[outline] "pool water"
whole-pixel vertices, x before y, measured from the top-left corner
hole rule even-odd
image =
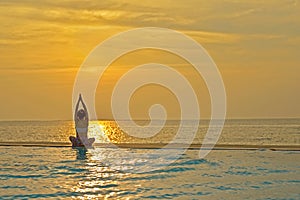
[[[299,151],[242,150],[212,150],[208,156],[203,159],[198,158],[199,150],[188,150],[177,160],[166,166],[162,166],[153,171],[140,172],[122,170],[123,165],[131,168],[140,167],[141,163],[134,160],[126,160],[121,163],[116,162],[112,165],[101,160],[101,155],[111,155],[111,159],[121,159],[122,151],[138,151],[133,149],[121,149],[101,148],[88,152],[81,149],[73,149],[69,147],[41,147],[1,146],[0,151],[0,199],[31,199],[35,198],[50,199],[63,199],[67,198],[84,199],[91,199],[95,198],[104,199],[300,199],[300,156]],[[154,153],[148,149],[139,149],[140,153],[147,155],[142,165],[154,164],[158,166],[162,162],[157,155],[148,155]]]

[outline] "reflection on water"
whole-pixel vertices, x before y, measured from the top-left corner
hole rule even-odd
[[[120,191],[120,184],[118,180],[125,174],[112,169],[108,166],[104,165],[100,160],[95,160],[91,152],[86,150],[82,148],[75,149],[77,157],[76,158],[80,160],[84,160],[83,166],[84,170],[84,173],[79,175],[83,178],[79,182],[70,189],[77,194],[76,196],[77,198],[82,199],[92,199],[99,198],[104,199],[108,198],[117,197]]]
[[[141,145],[140,149],[120,148],[97,148],[87,151],[83,149],[38,147],[0,146],[0,199],[30,199],[34,198],[49,199],[68,199],[73,198],[86,199],[90,198],[127,199],[147,198],[162,199],[174,198],[183,199],[286,199],[299,199],[299,152],[269,151],[233,151],[223,150],[213,151],[204,159],[198,159],[199,150],[188,150],[174,162],[166,166],[167,162],[174,159],[172,149],[168,149],[159,154],[153,149],[146,149]],[[300,119],[278,119],[274,120],[227,120],[219,142],[223,144],[254,144],[258,145],[269,144],[299,144],[300,138]],[[46,122],[41,121],[37,122],[0,122],[0,142],[23,142],[27,143],[38,142],[65,142],[69,145],[69,135],[75,135],[73,122],[67,121],[56,121]],[[102,121],[98,122],[91,122],[89,130],[89,137],[95,137],[97,142],[132,143],[167,143],[173,138],[177,128],[177,121],[168,121],[164,128],[154,137],[143,139],[131,137],[122,131],[114,121]],[[201,123],[194,143],[200,143],[207,129],[207,122]],[[136,157],[129,156],[135,152]],[[100,123],[99,127],[96,123]]]
[[[163,142],[167,143],[171,141],[177,132],[180,121],[170,121],[157,133],[153,134],[153,128],[149,127],[143,129],[143,133],[139,134],[140,129],[135,128],[137,127],[126,126],[126,121],[123,122],[123,125],[125,125],[126,132],[121,129],[115,121],[92,121],[89,126],[89,136],[96,138],[96,143],[104,143],[109,142],[117,144],[120,143],[158,143]],[[130,135],[155,135],[147,138],[138,137],[134,137]],[[139,125],[142,126],[146,125],[150,122],[145,120],[139,121]],[[184,138],[181,139],[184,141]],[[127,123],[130,124],[132,123]]]
[[[70,148],[28,147],[0,147],[0,199],[31,199],[35,198],[48,199],[91,199],[95,198],[104,199],[136,199],[140,198],[167,199],[250,199],[299,199],[299,166],[297,160],[299,160],[299,152],[250,151],[232,151],[220,150],[211,152],[205,159],[198,159],[198,150],[189,150],[175,162],[157,170],[141,173],[130,173],[120,170],[116,170],[119,166],[111,166],[101,160],[99,155],[110,155],[112,159],[118,160],[123,154],[116,151],[112,152],[110,148],[100,148],[96,156],[93,152]],[[147,154],[147,162],[125,159],[118,165],[130,168],[137,168],[148,163],[154,163],[159,166],[164,161],[144,148],[143,152]],[[127,151],[137,151],[134,149],[127,149]]]
[[[77,155],[76,153],[77,156],[75,157],[79,160],[84,160],[88,158],[87,155],[87,151],[88,153],[87,149],[83,148],[75,148],[76,150]]]
[[[221,135],[218,141],[218,144],[255,145],[268,145],[272,144],[283,145],[295,145],[300,143],[300,136],[299,132],[300,128],[300,119],[274,119],[254,120],[256,119],[241,120],[235,119],[237,120],[226,120],[226,122]],[[169,120],[159,132],[152,137],[144,138],[133,137],[124,132],[115,121],[97,121],[91,122],[90,130],[89,134],[93,135],[99,139],[95,142],[130,143],[134,143],[147,144],[168,143],[174,139],[179,127],[180,121],[176,120]],[[197,133],[193,143],[196,144],[202,143],[208,128],[209,120],[201,120],[199,126]],[[189,139],[185,137],[190,134],[188,122],[183,130],[187,132],[182,134],[179,136],[179,142],[184,143]],[[125,127],[128,132],[132,135],[139,135],[136,128],[128,126],[130,127]],[[138,125],[147,125],[150,121],[140,121]],[[147,132],[151,132],[151,129],[144,129],[142,135],[147,135]]]
[[[300,136],[299,132],[300,128],[300,119],[269,119],[259,120],[251,119],[237,120],[226,120],[224,128],[218,142],[220,144],[234,144],[241,145],[245,144],[264,145],[272,144],[281,145],[294,145],[300,143]],[[70,146],[69,135],[75,135],[74,123],[71,121],[28,121],[24,122],[20,121],[0,121],[0,142],[12,142],[35,143],[39,143],[46,144],[50,142],[57,143],[63,143]],[[95,138],[97,143],[145,143],[147,144],[168,143],[172,141],[177,132],[180,122],[175,120],[167,121],[163,128],[155,136],[147,138],[141,138],[133,137],[121,130],[121,129],[115,121],[91,121],[89,127],[89,136]],[[199,129],[193,142],[197,144],[202,143],[204,137],[207,131],[209,122],[208,120],[202,120],[199,125]],[[190,134],[188,125],[186,125],[185,129],[187,133],[180,136],[179,140],[184,143],[187,138],[185,137]],[[125,128],[130,134],[139,135],[135,128],[130,126]],[[139,121],[138,125],[147,125],[148,121]],[[147,135],[147,131],[151,131],[151,129],[145,129],[142,135]]]

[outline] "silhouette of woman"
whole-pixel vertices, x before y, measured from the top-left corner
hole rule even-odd
[[[92,145],[92,144],[95,140],[96,139],[92,138],[89,139],[87,134],[88,132],[89,119],[88,114],[87,108],[84,102],[83,101],[81,94],[80,94],[77,102],[76,107],[74,114],[75,125],[76,131],[76,137],[70,136],[70,138],[69,138],[72,143],[72,147],[83,147],[83,146],[87,147]],[[80,102],[82,103],[83,107],[84,108],[79,110],[78,111]]]

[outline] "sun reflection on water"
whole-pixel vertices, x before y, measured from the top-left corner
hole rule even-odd
[[[100,143],[100,144],[105,143],[111,143],[115,144],[128,143],[134,144],[135,143],[143,144],[152,143],[159,143],[163,141],[167,143],[173,139],[177,132],[178,128],[178,123],[180,122],[174,121],[168,122],[160,131],[153,136],[147,137],[146,138],[140,137],[135,137],[130,135],[122,130],[118,125],[116,121],[91,121],[89,127],[89,137],[93,137],[96,139],[95,144]],[[143,135],[150,133],[152,134],[152,129],[150,128],[140,129],[136,129],[136,127],[128,125],[125,130],[130,132],[128,133],[134,133],[136,136],[141,130]],[[144,120],[139,121],[139,125],[143,126],[147,125],[150,121]]]
[[[111,169],[109,166],[105,166],[97,157],[92,155],[92,153],[86,150],[82,149],[76,149],[77,153],[77,158],[82,156],[82,154],[85,154],[85,158],[82,163],[84,171],[79,175],[83,178],[76,185],[71,188],[71,190],[80,195],[72,198],[81,199],[113,199],[118,197],[122,192],[127,191],[132,189],[127,185],[122,184],[119,180],[125,179],[123,178],[129,175],[120,171]]]
[[[96,139],[95,143],[123,143],[134,140],[134,139],[122,131],[116,123],[117,122],[111,121],[91,121],[89,127],[89,137],[93,137]]]

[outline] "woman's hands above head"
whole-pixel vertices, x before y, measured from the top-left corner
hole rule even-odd
[[[78,102],[80,102],[80,100],[83,104],[83,99],[81,94],[79,94],[79,97]]]

